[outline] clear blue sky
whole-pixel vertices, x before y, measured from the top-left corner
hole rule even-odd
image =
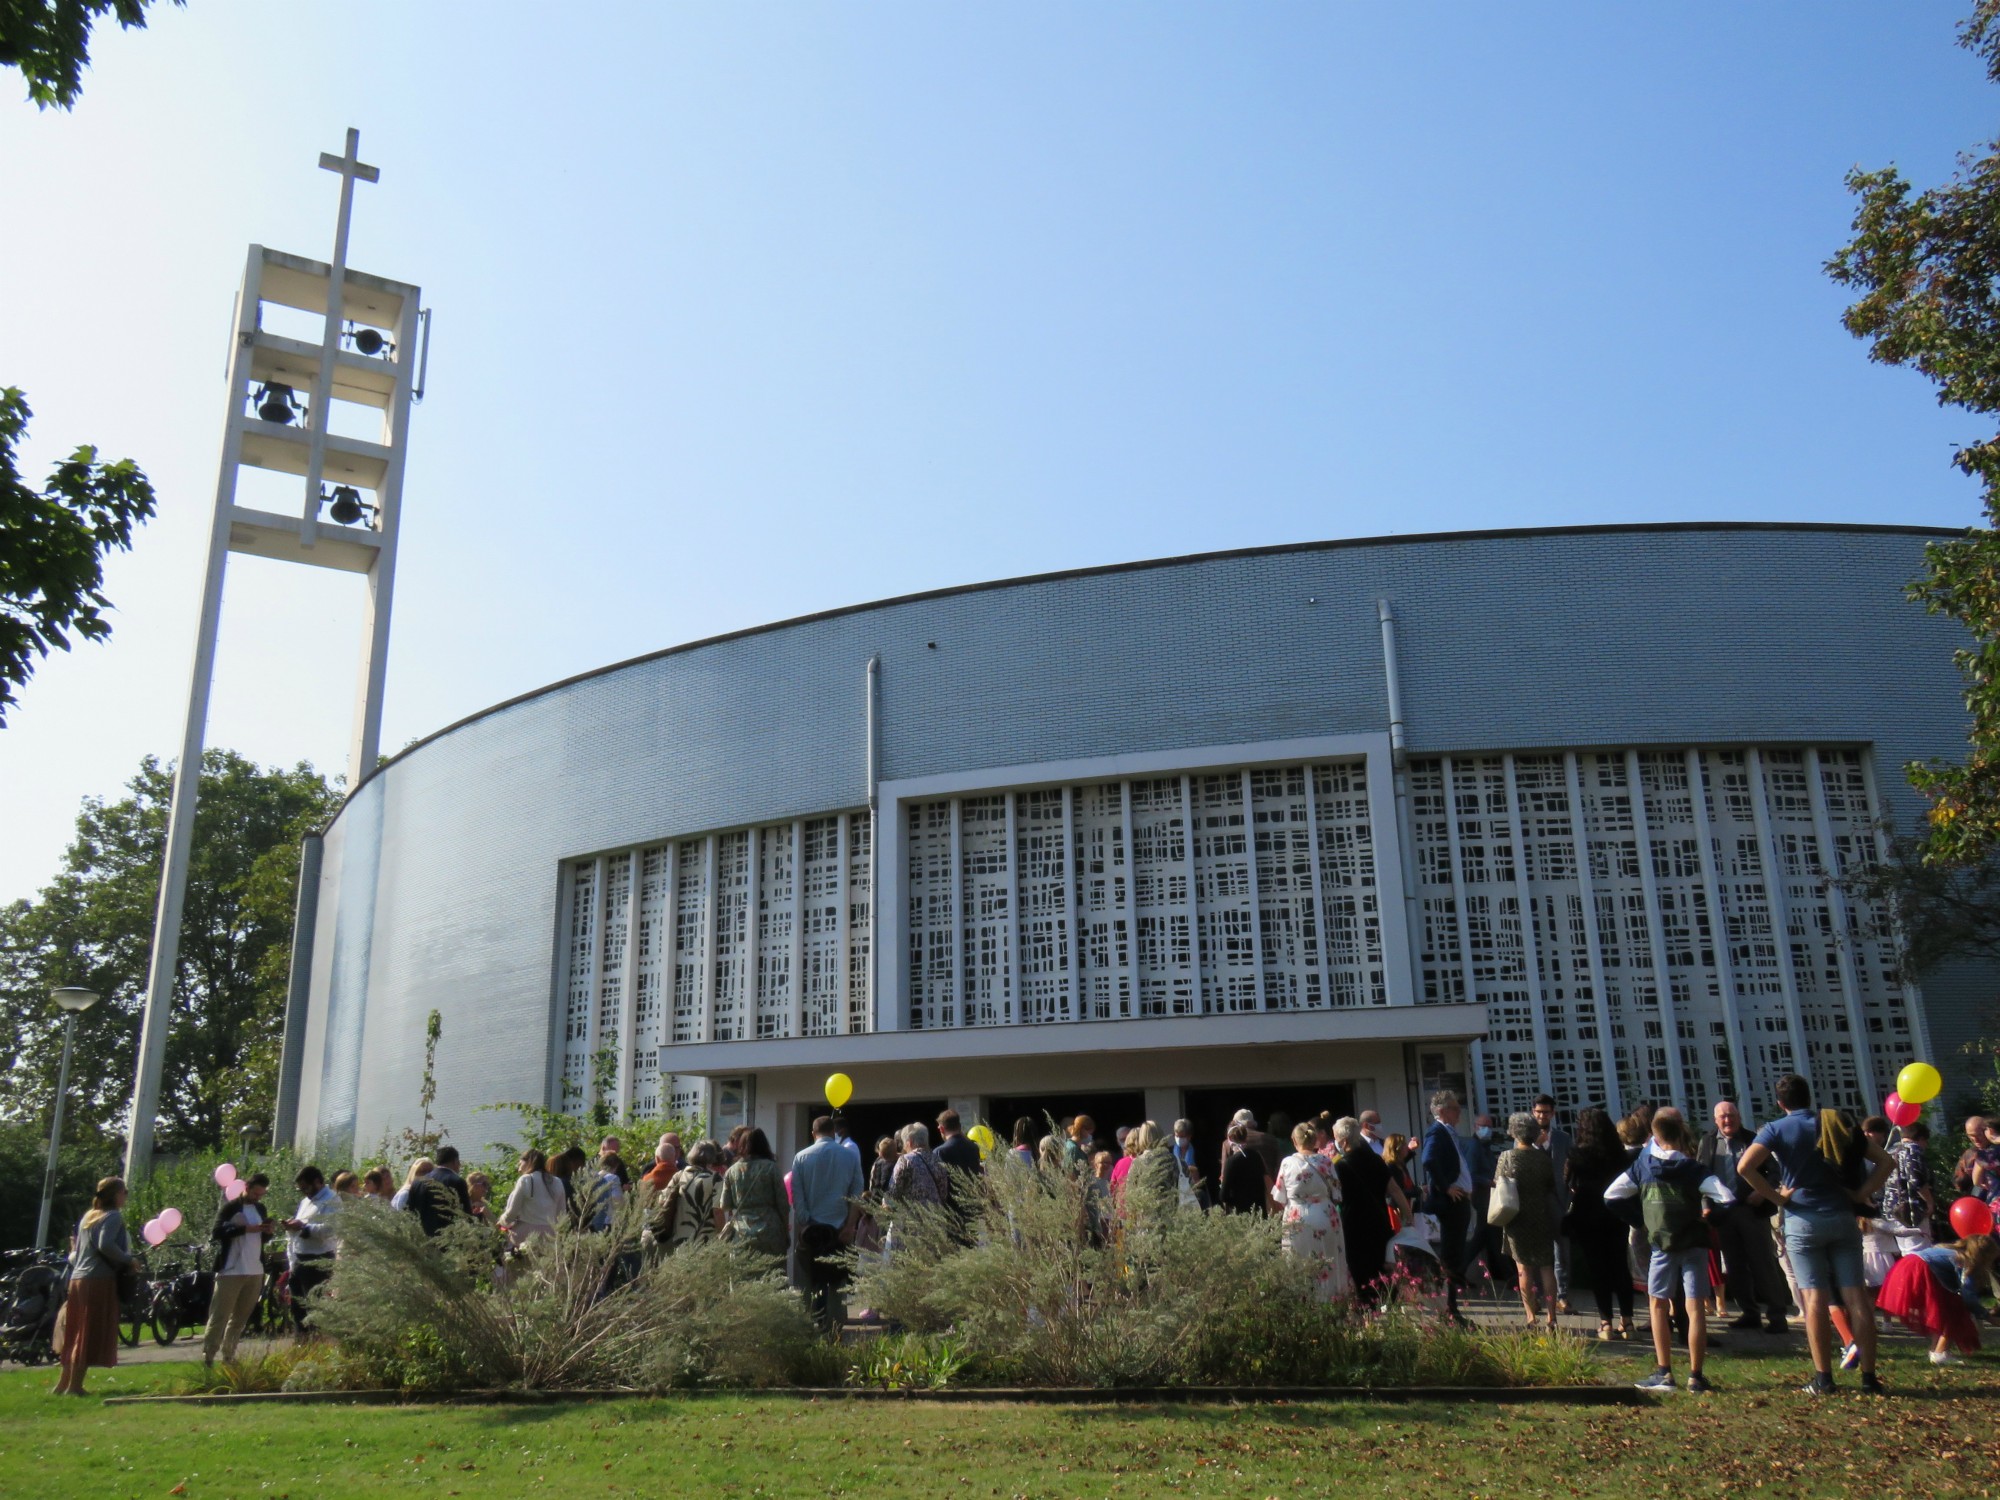
[[[85,439],[141,461],[161,488],[162,514],[110,571],[116,638],[45,665],[0,743],[0,899],[28,893],[53,872],[81,797],[113,794],[142,754],[176,746],[221,422],[226,325],[248,242],[325,257],[338,183],[314,164],[354,124],[383,181],[359,190],[352,262],[424,286],[437,315],[430,398],[415,415],[384,745],[392,747],[545,681],[689,638],[879,596],[999,576],[1209,549],[1389,532],[1691,517],[1971,524],[1976,499],[1946,460],[1978,424],[1939,410],[1919,377],[1869,365],[1819,267],[1847,231],[1846,169],[1895,161],[1926,183],[1994,129],[2000,95],[1951,39],[1964,5],[1908,0],[1813,5],[897,3],[488,7],[193,0],[134,35],[104,30],[76,112],[38,114],[0,74],[6,233],[0,236],[0,380],[25,386],[36,409],[31,471]],[[209,743],[341,770],[359,643],[356,579],[234,559]]]

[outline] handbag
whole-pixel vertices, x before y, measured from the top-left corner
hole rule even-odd
[[[1503,1227],[1512,1222],[1519,1214],[1521,1207],[1520,1193],[1517,1181],[1511,1177],[1496,1178],[1491,1190],[1487,1215],[1487,1223],[1494,1227]]]

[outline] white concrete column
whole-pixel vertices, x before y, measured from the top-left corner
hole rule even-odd
[[[1753,1088],[1761,1088],[1764,1080],[1751,1078],[1753,1060],[1744,1043],[1740,1010],[1740,998],[1734,975],[1730,916],[1724,905],[1709,813],[1705,757],[1701,751],[1689,748],[1686,755],[1691,796],[1714,959],[1720,987],[1725,1030],[1734,1063],[1732,1088],[1741,1106],[1755,1107]]]
[[[1478,1003],[1479,993],[1472,951],[1461,851],[1461,836],[1452,757],[1440,757],[1440,772],[1446,813],[1452,889],[1460,952],[1460,963],[1466,1003]]]
[[[1753,747],[1747,751],[1746,763],[1773,942],[1776,952],[1793,1056],[1793,1069],[1811,1081],[1813,1070],[1804,1034],[1802,1008],[1791,941],[1789,902],[1785,888],[1786,874],[1775,842],[1760,749]]]
[[[1537,1050],[1537,1076],[1541,1092],[1552,1093],[1552,1078],[1546,1010],[1546,990],[1535,926],[1525,825],[1521,815],[1514,755],[1508,754],[1503,757],[1505,790],[1513,850],[1524,978],[1531,1008],[1531,1023]],[[1476,1055],[1469,1076],[1475,1076],[1480,1059]]]
[[[1253,941],[1254,989],[1257,1012],[1264,1012],[1268,1007],[1261,916],[1261,902],[1257,863],[1255,808],[1251,773],[1247,769],[1240,773],[1240,792],[1243,810],[1250,903],[1250,929]]]
[[[1910,1023],[1910,1033],[1915,1055],[1918,1059],[1930,1059],[1933,1055],[1921,988],[1911,980],[1903,963],[1904,939],[1900,925],[1892,925],[1891,932],[1897,951],[1897,969],[1901,991]],[[1891,850],[1874,764],[1874,752],[1872,746],[1862,749],[1860,758],[1878,862],[1887,863],[1891,857]]]
[[[1666,1049],[1669,1084],[1674,1104],[1685,1111],[1689,1108],[1687,1084],[1681,1054],[1681,1040],[1665,951],[1662,908],[1654,865],[1639,753],[1634,749],[1627,749],[1625,758],[1643,893],[1647,908],[1650,956]]]
[[[1618,1074],[1616,1049],[1610,1013],[1586,826],[1582,811],[1581,780],[1575,752],[1564,752],[1564,762],[1571,831],[1592,989],[1593,1005],[1599,1034],[1601,1075],[1609,1112],[1615,1120],[1623,1117],[1622,1094]]]

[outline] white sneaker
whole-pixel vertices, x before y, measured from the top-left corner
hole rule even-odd
[[[1960,1362],[1960,1357],[1952,1351],[1948,1350],[1938,1351],[1930,1351],[1929,1360],[1934,1365],[1946,1365]]]
[[[1839,1368],[1846,1370],[1853,1370],[1859,1367],[1861,1352],[1857,1343],[1850,1343],[1845,1348],[1839,1363]]]

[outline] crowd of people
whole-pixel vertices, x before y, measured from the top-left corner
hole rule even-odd
[[[332,1274],[344,1204],[364,1198],[415,1216],[427,1236],[465,1218],[496,1228],[507,1260],[536,1254],[565,1226],[604,1231],[634,1197],[641,1229],[606,1288],[644,1263],[712,1239],[730,1240],[786,1269],[823,1328],[837,1324],[853,1255],[893,1253],[899,1216],[936,1207],[968,1244],[975,1235],[981,1176],[992,1171],[1052,1172],[1083,1180],[1093,1200],[1091,1234],[1106,1235],[1137,1199],[1180,1211],[1279,1216],[1282,1251],[1307,1263],[1315,1297],[1369,1304],[1393,1291],[1399,1246],[1436,1262],[1449,1318],[1475,1273],[1518,1288],[1524,1321],[1552,1329],[1572,1307],[1572,1275],[1593,1293],[1600,1340],[1636,1339],[1632,1301],[1643,1287],[1656,1366],[1640,1385],[1670,1391],[1675,1343],[1687,1348],[1688,1390],[1711,1390],[1704,1368],[1710,1319],[1736,1301],[1735,1329],[1786,1332],[1793,1306],[1802,1311],[1813,1370],[1807,1393],[1832,1391],[1835,1369],[1858,1370],[1863,1391],[1876,1391],[1876,1308],[1923,1332],[1938,1364],[1978,1346],[1983,1297],[1996,1272],[1993,1235],[1939,1241],[1941,1199],[1927,1159],[1928,1128],[1813,1109],[1807,1081],[1789,1074],[1776,1089],[1777,1117],[1753,1134],[1734,1100],[1719,1101],[1699,1138],[1679,1109],[1643,1104],[1619,1121],[1592,1106],[1566,1130],[1549,1095],[1503,1123],[1481,1114],[1464,1131],[1462,1102],[1449,1090],[1434,1094],[1419,1138],[1384,1132],[1377,1112],[1296,1121],[1238,1111],[1214,1160],[1201,1159],[1189,1120],[1120,1126],[1103,1136],[1091,1116],[1015,1120],[1005,1145],[984,1131],[976,1144],[952,1109],[862,1147],[837,1111],[812,1121],[810,1142],[783,1171],[763,1129],[740,1125],[723,1141],[660,1135],[647,1170],[634,1176],[617,1137],[555,1154],[525,1150],[505,1202],[495,1207],[486,1173],[461,1174],[459,1153],[447,1144],[411,1163],[401,1184],[387,1166],[326,1178],[316,1165],[297,1173],[298,1208],[287,1218],[266,1211],[267,1178],[257,1173],[216,1214],[217,1285],[203,1357],[231,1359],[261,1287],[264,1242],[284,1233],[293,1315],[302,1331],[310,1325],[309,1293]],[[119,1278],[135,1264],[122,1219],[124,1184],[106,1178],[76,1233],[57,1391],[81,1394],[87,1368],[116,1362]],[[2000,1135],[1973,1116],[1952,1185],[1957,1194],[2000,1203]]]

